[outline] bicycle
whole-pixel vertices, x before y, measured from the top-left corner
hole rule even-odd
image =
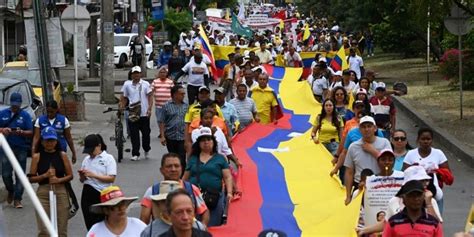
[[[115,141],[115,145],[117,149],[118,155],[117,153],[118,162],[120,163],[123,158],[124,147],[125,139],[123,129],[123,125],[122,121],[123,117],[123,111],[117,108],[114,108],[108,107],[107,110],[103,111],[103,113],[107,113],[109,112],[116,111],[117,119],[116,117],[115,124],[115,136],[110,136],[110,141]]]

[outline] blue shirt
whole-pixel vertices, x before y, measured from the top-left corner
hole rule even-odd
[[[359,129],[360,128],[352,128],[348,133],[344,144],[344,148],[347,149],[348,149],[351,144],[356,141],[362,138],[362,135]],[[376,136],[383,138],[384,138],[384,136],[381,130],[377,128],[377,132]]]
[[[405,155],[402,156],[396,157],[395,156],[395,161],[394,165],[393,170],[402,171],[404,158],[405,158]]]
[[[31,116],[27,112],[23,110],[19,110],[19,115],[13,120],[9,123],[8,123],[14,115],[13,114],[10,107],[1,111],[0,112],[0,127],[4,128],[8,127],[14,129],[18,128],[22,130],[33,130],[33,125]],[[27,138],[27,137],[10,134],[9,136],[5,136],[8,142],[11,147],[22,148],[30,148],[31,144],[31,139]]]
[[[168,65],[169,60],[172,56],[172,53],[171,52],[167,52],[163,50],[160,54],[159,57],[158,62],[158,66],[163,66]]]
[[[238,117],[236,109],[234,105],[227,102],[225,102],[223,106],[220,106],[220,108],[223,114],[225,121],[226,124],[230,130],[231,134],[229,135],[232,135],[232,132],[235,127],[235,122],[238,121]]]

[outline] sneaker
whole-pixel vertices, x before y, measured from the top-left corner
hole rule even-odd
[[[149,152],[145,152],[144,155],[145,159],[149,159]]]
[[[20,200],[15,200],[14,203],[14,207],[18,209],[24,208],[23,207],[23,206]]]
[[[132,156],[131,161],[138,161],[140,159],[139,156]]]
[[[13,202],[13,193],[12,192],[8,192],[7,203],[10,204]]]

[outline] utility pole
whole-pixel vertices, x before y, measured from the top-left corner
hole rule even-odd
[[[52,77],[51,72],[51,68],[49,55],[49,51],[48,38],[46,24],[43,13],[44,13],[43,7],[43,1],[39,0],[34,0],[33,6],[34,14],[34,20],[36,35],[38,52],[38,56],[40,71],[40,75],[42,84],[43,94],[43,101],[49,101],[53,99],[52,90],[53,92],[53,84],[51,80]]]
[[[116,103],[116,99],[114,93],[115,81],[114,66],[114,37],[113,33],[114,11],[114,1],[108,0],[101,0],[101,50],[100,48],[101,56],[101,103],[108,104],[112,104]]]
[[[137,8],[138,27],[138,31],[140,42],[144,47],[144,51],[143,49],[141,53],[142,55],[142,61],[140,66],[141,68],[142,73],[141,73],[143,78],[147,77],[146,65],[147,61],[146,54],[146,47],[144,35],[145,31],[144,28],[145,24],[143,2],[143,0],[136,0]]]

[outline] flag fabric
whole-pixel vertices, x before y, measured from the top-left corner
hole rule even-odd
[[[218,74],[212,49],[210,45],[207,37],[203,28],[201,24],[199,26],[199,38],[201,42],[201,49],[202,53],[208,56],[211,62],[211,70],[214,80],[217,81],[218,79]]]
[[[307,23],[305,26],[303,37],[303,41],[307,40],[310,36],[311,34],[309,29],[309,25]]]
[[[273,15],[273,18],[280,18],[278,19],[285,20],[286,18],[286,10],[281,10],[277,12]]]
[[[239,9],[238,16],[237,16],[239,20],[244,20],[245,18],[245,7],[243,1],[241,0],[239,3]]]
[[[341,47],[337,53],[332,59],[329,63],[329,66],[335,71],[340,71],[345,70],[349,68],[346,58],[346,55],[344,47]]]
[[[247,37],[248,38],[252,38],[253,36],[253,31],[248,27],[244,27],[239,21],[237,17],[233,14],[232,13],[232,18],[231,29],[235,34]]]
[[[362,195],[358,195],[349,205],[344,206],[345,191],[337,178],[327,175],[332,168],[331,160],[332,156],[322,144],[315,144],[310,138],[312,127],[311,121],[315,119],[313,111],[321,111],[321,105],[314,100],[310,86],[307,82],[297,82],[302,72],[301,68],[288,68],[264,65],[271,78],[268,84],[274,90],[283,109],[283,117],[278,120],[278,124],[263,125],[258,123],[252,123],[243,132],[236,135],[232,141],[233,151],[245,168],[239,169],[236,182],[242,194],[240,198],[231,202],[229,206],[227,224],[209,229],[213,236],[235,237],[240,236],[257,236],[262,229],[278,228],[289,236],[357,236],[353,226],[357,226]],[[335,228],[338,223],[346,223]]]
[[[194,17],[194,12],[196,8],[196,4],[195,1],[197,0],[190,0],[189,3],[188,7],[189,7]]]

